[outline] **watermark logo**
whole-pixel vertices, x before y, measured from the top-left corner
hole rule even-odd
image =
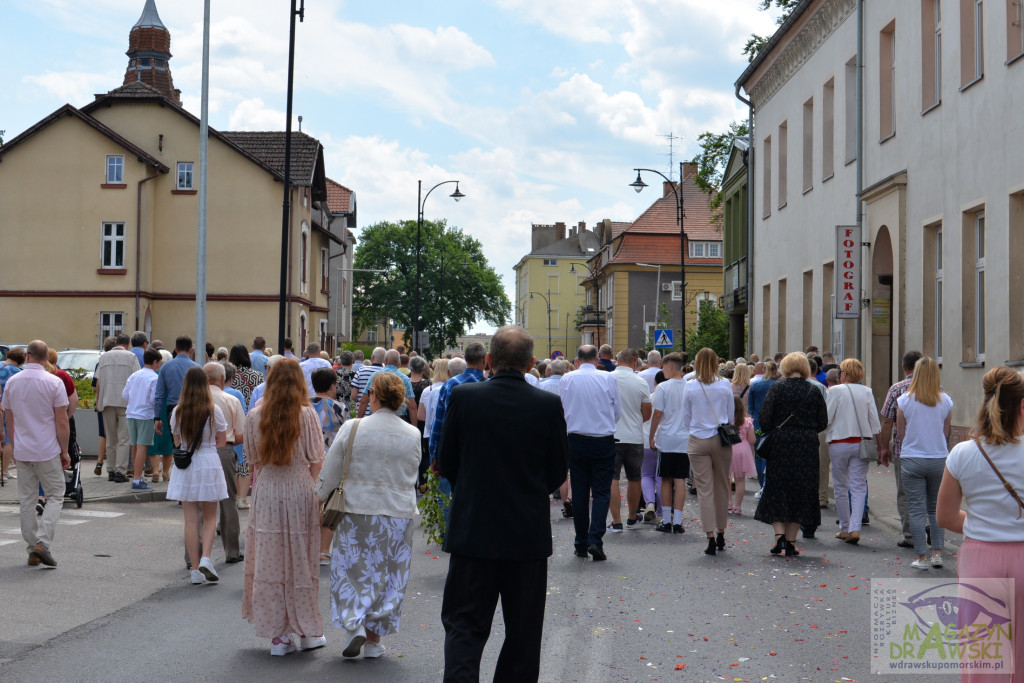
[[[1016,624],[1013,623],[1014,583],[1013,579],[897,579],[872,579],[872,674],[960,673],[964,672],[1014,674],[1013,645]]]

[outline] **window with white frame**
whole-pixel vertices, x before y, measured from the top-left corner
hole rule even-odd
[[[678,301],[682,300],[683,296],[683,292],[682,281],[672,281],[672,297],[671,297],[673,301]]]
[[[125,159],[124,155],[106,155],[106,184],[124,184],[124,165]]]
[[[1024,54],[1024,3],[1020,0],[1007,0],[1006,23],[1008,29],[1007,33],[1008,37],[1006,60],[1011,61]]]
[[[377,339],[377,330],[375,328],[366,330],[366,339],[368,343],[376,343]]]
[[[879,141],[883,142],[895,134],[896,77],[896,32],[895,19],[879,33]]]
[[[934,331],[934,346],[936,359],[941,363],[943,350],[942,345],[943,295],[943,236],[941,224],[935,229],[935,274]]]
[[[941,99],[942,51],[941,0],[923,0],[921,9],[922,13],[922,110],[928,110],[939,104]]]
[[[979,362],[984,361],[985,349],[985,326],[986,322],[985,305],[985,212],[980,210],[975,216],[975,286],[976,328],[975,332],[976,352],[976,358]]]
[[[121,269],[125,267],[125,224],[120,222],[104,222],[102,226],[101,261],[101,267],[105,269]]]
[[[194,162],[177,162],[177,190],[194,190]]]
[[[120,312],[104,311],[99,313],[99,337],[101,344],[104,339],[116,336],[122,332],[124,328],[124,313]]]
[[[309,240],[309,231],[307,223],[304,220],[302,223],[300,241],[300,252],[299,256],[300,262],[300,294],[308,294],[308,262]]]
[[[558,263],[557,259],[543,259],[543,265],[546,266],[556,266],[559,264]]]
[[[326,293],[330,291],[329,286],[329,254],[327,248],[321,248],[320,252],[321,258],[321,291]]]
[[[960,27],[961,89],[966,88],[984,76],[984,36],[983,27],[984,5],[983,0],[960,0]]]
[[[721,243],[716,241],[689,241],[689,254],[690,258],[721,258]]]

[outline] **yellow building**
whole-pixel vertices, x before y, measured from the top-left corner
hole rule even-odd
[[[576,321],[585,300],[583,283],[589,273],[587,262],[597,251],[599,245],[597,235],[581,221],[577,227],[569,228],[567,236],[565,223],[550,225],[533,224],[531,251],[514,266],[516,276],[515,323],[525,328],[535,339],[535,355],[538,359],[551,357],[552,352],[557,350],[572,358],[581,340]]]
[[[0,231],[13,246],[0,251],[0,313],[8,339],[21,340],[40,338],[57,347],[99,347],[104,337],[121,330],[142,330],[170,345],[178,334],[193,332],[195,317],[199,119],[182,108],[168,69],[170,34],[160,21],[152,0],[147,0],[143,16],[130,33],[129,65],[124,84],[80,108],[67,104],[0,147]],[[284,133],[235,133],[210,130],[208,163],[207,338],[217,346],[249,342],[259,334],[277,348]],[[329,244],[344,244],[331,231],[322,145],[307,134],[292,133],[287,332],[297,350],[315,339],[330,347],[327,315],[330,309]]]

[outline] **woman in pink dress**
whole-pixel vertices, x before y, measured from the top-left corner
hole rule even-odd
[[[298,650],[314,649],[325,645],[322,616],[319,607],[319,565],[320,531],[319,508],[313,490],[325,453],[320,421],[310,404],[302,370],[295,359],[282,358],[269,370],[264,397],[247,415],[244,442],[247,459],[259,469],[253,486],[248,526],[242,616],[255,625],[257,636],[271,639],[271,655],[280,656]]]
[[[734,396],[735,406],[735,412],[734,423],[740,432],[741,442],[733,445],[733,454],[730,472],[734,488],[733,501],[730,505],[730,512],[738,515],[742,515],[742,502],[745,494],[746,478],[756,476],[756,468],[753,456],[753,446],[755,439],[755,431],[753,427],[752,418],[746,414],[744,403],[740,396]]]

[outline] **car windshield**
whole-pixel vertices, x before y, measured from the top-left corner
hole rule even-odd
[[[94,372],[100,356],[100,354],[95,352],[61,352],[58,357],[58,367],[65,370],[78,369],[82,369],[88,372]]]

